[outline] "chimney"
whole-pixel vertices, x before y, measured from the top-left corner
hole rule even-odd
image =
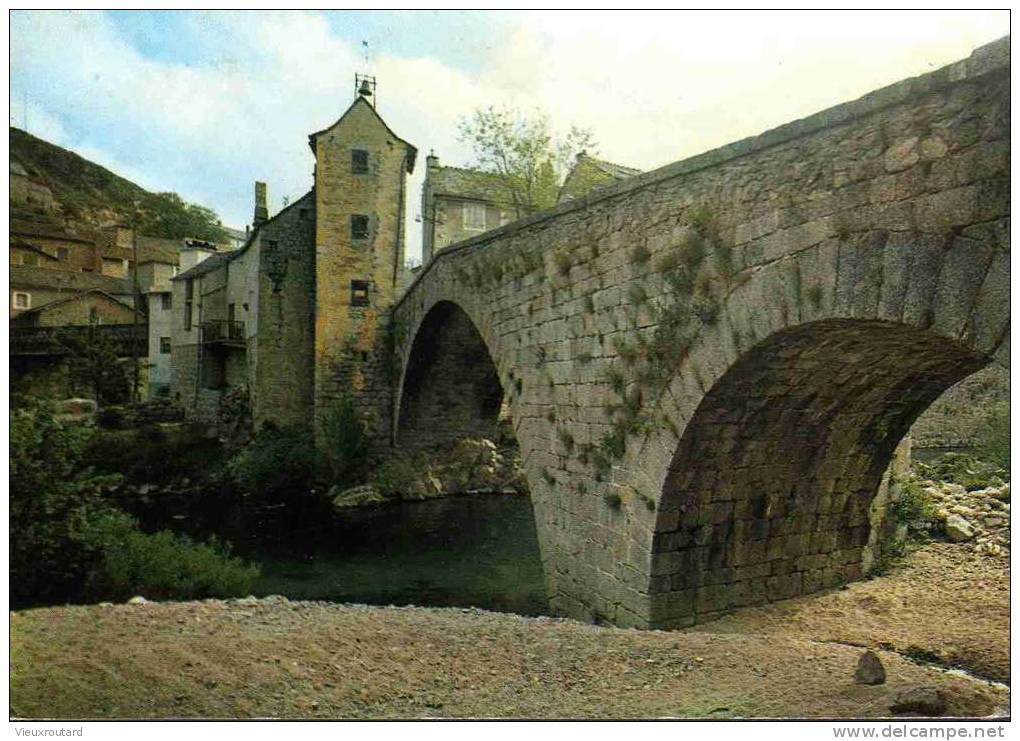
[[[439,168],[439,158],[434,154],[434,150],[430,150],[429,154],[426,158],[426,164],[427,170],[431,170],[435,168]]]
[[[253,227],[257,227],[268,220],[267,191],[267,186],[265,182],[255,181],[255,202],[253,220]]]

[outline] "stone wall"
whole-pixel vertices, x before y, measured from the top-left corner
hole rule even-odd
[[[969,59],[761,135],[634,178],[445,250],[424,267],[393,314],[408,336],[398,345],[406,377],[415,340],[437,303],[453,302],[468,316],[485,342],[507,396],[529,483],[552,605],[573,616],[635,626],[684,625],[734,607],[827,587],[860,575],[870,537],[868,513],[896,444],[926,405],[967,374],[991,363],[1009,364],[1009,41],[978,49]]]
[[[314,197],[311,192],[276,216],[259,231],[262,246],[258,296],[257,364],[253,364],[252,403],[254,421],[257,426],[271,420],[280,425],[306,424],[312,419],[314,378],[315,242],[315,224]]]

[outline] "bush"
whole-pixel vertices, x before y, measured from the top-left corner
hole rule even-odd
[[[396,455],[389,458],[376,467],[371,478],[372,483],[386,498],[420,498],[424,496],[425,492],[418,469],[411,458],[403,455]]]
[[[929,464],[915,463],[916,469],[921,476],[930,479],[958,484],[970,491],[1003,484],[1007,473],[997,465],[979,459],[971,455],[960,453],[945,453]]]
[[[268,424],[255,435],[251,442],[228,461],[226,467],[228,476],[243,494],[270,501],[291,500],[296,496],[304,496],[313,485],[316,465],[314,439],[310,429],[299,426],[280,428]]]
[[[345,486],[353,486],[363,482],[368,466],[368,442],[365,426],[357,411],[353,399],[350,395],[345,395],[325,411],[321,422],[320,453],[328,469],[327,473],[335,483]]]
[[[151,599],[173,599],[180,600],[216,597],[235,597],[248,595],[260,573],[258,566],[246,564],[230,554],[229,547],[212,538],[206,543],[197,543],[185,536],[166,531],[149,534],[140,531],[135,521],[124,513],[114,511],[104,513],[86,525],[82,539],[100,556],[88,580],[87,593],[97,599],[123,600],[138,594]]]
[[[47,404],[29,400],[20,400],[20,406],[11,410],[9,457],[10,467],[9,490],[10,514],[10,575],[11,599],[14,604],[35,603],[65,599],[77,590],[82,575],[90,566],[93,555],[80,538],[90,513],[104,509],[103,492],[119,482],[119,476],[98,476],[83,466],[83,454],[92,428],[58,421]]]
[[[977,442],[977,451],[978,457],[991,463],[1000,468],[1008,475],[1010,471],[1010,403],[1006,401],[994,405],[987,415],[985,428],[981,433]]]
[[[200,425],[168,424],[154,424],[135,429],[119,430],[99,430],[90,439],[86,449],[86,456],[99,470],[123,474],[126,480],[135,483],[167,483],[175,478],[186,476],[194,478],[198,472],[207,474],[216,472],[223,462],[223,447],[217,439],[209,437]]]

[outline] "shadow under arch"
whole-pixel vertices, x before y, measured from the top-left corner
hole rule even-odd
[[[828,318],[776,332],[743,354],[706,393],[680,437],[664,482],[652,548],[656,563],[665,564],[653,581],[653,624],[663,627],[691,625],[735,608],[804,594],[859,578],[871,529],[869,510],[895,449],[918,415],[950,386],[992,362],[990,357],[930,331],[887,321]]]
[[[401,388],[394,442],[401,448],[438,448],[465,437],[495,439],[503,398],[503,391],[496,368],[484,340],[468,314],[452,301],[440,301],[434,305],[420,323],[408,354]]]

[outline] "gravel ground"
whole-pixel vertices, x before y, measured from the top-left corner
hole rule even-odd
[[[902,571],[848,588],[747,611],[683,632],[634,631],[592,626],[572,621],[456,609],[375,607],[288,601],[282,598],[35,609],[12,614],[11,714],[18,717],[104,718],[251,717],[328,718],[524,717],[528,718],[781,717],[869,718],[889,715],[892,696],[905,688],[924,685],[943,691],[950,715],[985,716],[1008,708],[1009,688],[946,672],[908,658],[910,645],[952,659],[981,674],[1008,677],[1008,562],[949,545],[930,545],[914,554]],[[877,647],[889,678],[883,686],[856,685],[852,674],[863,649],[850,643]]]

